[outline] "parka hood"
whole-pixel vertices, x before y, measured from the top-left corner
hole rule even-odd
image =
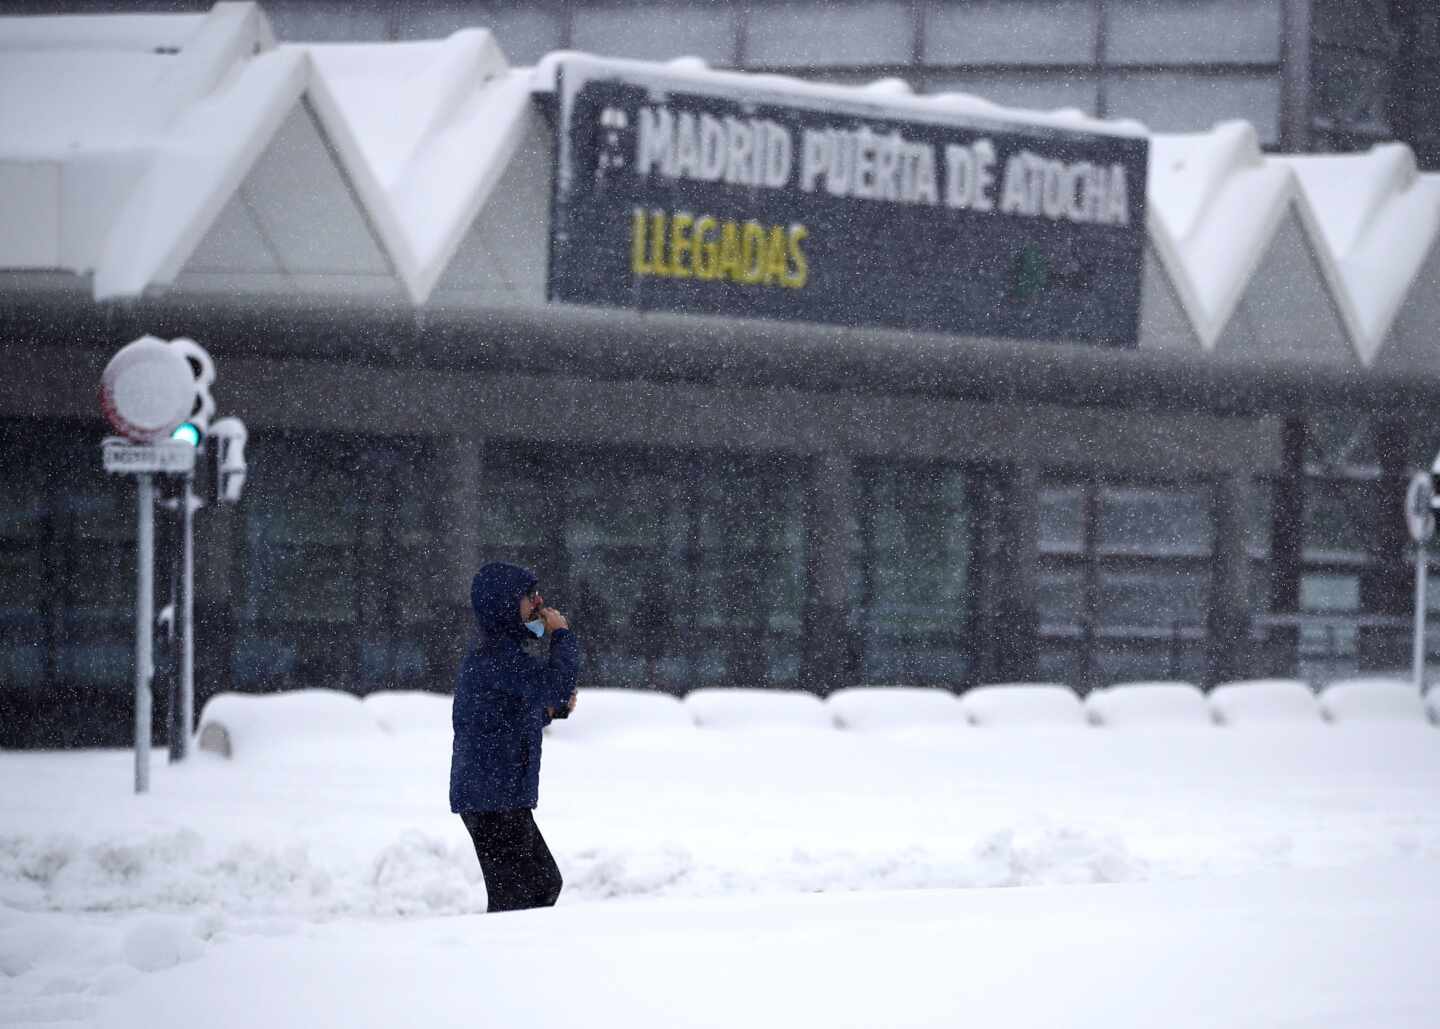
[[[519,599],[539,581],[529,569],[503,562],[492,562],[483,566],[472,580],[471,599],[478,626],[483,635],[488,638],[508,636],[524,639],[526,632],[518,617]]]

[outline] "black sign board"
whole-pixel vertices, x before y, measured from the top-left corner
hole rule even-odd
[[[561,63],[557,171],[552,216],[549,288],[551,300],[594,305],[1128,346],[1136,345],[1144,239],[1147,141],[1142,137],[1000,121],[912,97],[852,101],[833,88],[797,85],[785,91],[748,76],[655,71],[579,57]]]

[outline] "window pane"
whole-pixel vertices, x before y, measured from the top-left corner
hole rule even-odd
[[[1374,422],[1369,417],[1347,413],[1337,413],[1330,417],[1308,421],[1305,430],[1305,460],[1308,465],[1318,465],[1323,469],[1368,470],[1380,468]],[[1423,463],[1428,464],[1430,458],[1425,458]]]
[[[1250,561],[1249,573],[1250,577],[1250,613],[1255,617],[1262,617],[1270,612],[1273,566],[1268,560]]]
[[[960,92],[971,94],[1003,106],[1032,110],[1051,111],[1072,107],[1092,116],[1098,111],[1098,83],[1093,76],[1075,75],[990,74],[974,73],[963,75],[945,75],[927,79],[926,93]]]
[[[1252,557],[1265,557],[1270,554],[1273,529],[1273,520],[1275,488],[1272,481],[1256,479],[1252,480],[1247,515],[1247,527],[1250,544],[1249,552]]]
[[[1037,672],[1039,680],[1077,686],[1083,680],[1084,656],[1082,644],[1075,640],[1046,639],[1041,641],[1038,657]]]
[[[534,517],[536,512],[544,510],[545,496],[546,466],[534,456],[519,451],[497,448],[486,450],[482,481],[483,500],[476,514],[481,542],[488,547],[500,550],[523,547],[535,541]]]
[[[1300,602],[1303,611],[1358,611],[1360,607],[1360,580],[1358,575],[1309,573],[1302,577]]]
[[[1312,80],[1316,84],[1312,98],[1315,117],[1329,123],[1335,132],[1364,134],[1368,136],[1385,137],[1393,134],[1387,102],[1393,60],[1385,53],[1365,53],[1350,49],[1316,44]]]
[[[1084,512],[1083,491],[1079,486],[1043,488],[1039,492],[1039,542],[1042,550],[1050,551],[1081,552],[1085,544]]]
[[[117,641],[102,643],[79,643],[67,640],[57,651],[57,673],[61,681],[72,685],[97,687],[120,690],[133,685],[133,645]]]
[[[63,600],[63,616],[67,627],[123,622],[133,617],[136,585],[136,548],[132,540],[119,544],[72,539],[64,544],[61,553],[63,572],[60,583]],[[155,563],[158,577],[166,567],[168,555],[157,547]],[[159,599],[159,584],[157,579],[157,608],[165,602]]]
[[[925,9],[923,61],[930,64],[988,64],[1015,63],[1082,64],[1094,62],[1096,50],[1096,21],[1094,0],[978,0],[968,3],[929,3]]]
[[[5,584],[0,596],[0,689],[6,686],[23,687],[40,685],[45,676],[47,653],[47,632],[44,606],[47,592],[46,579],[37,523],[31,523],[28,528],[0,515],[0,581]],[[42,511],[43,503],[38,500],[27,502],[17,496],[0,501],[0,506],[13,510],[19,506]]]
[[[562,20],[559,10],[524,6],[496,6],[481,4],[449,3],[445,4],[428,4],[422,8],[395,7],[398,37],[402,39],[430,39],[443,38],[462,28],[481,27],[491,30],[509,63],[516,65],[534,64],[545,53],[562,47]]]
[[[1112,63],[1279,62],[1282,16],[1280,0],[1107,0],[1106,10],[1106,59]]]
[[[734,65],[737,15],[733,9],[726,7],[687,6],[682,9],[663,4],[623,4],[580,7],[574,11],[572,47],[602,55],[662,61],[681,56],[698,56],[715,65]]]
[[[1209,585],[1208,570],[1184,568],[1157,567],[1153,569],[1126,571],[1102,570],[1100,581],[1100,622],[1105,627],[1143,628],[1170,631],[1178,628],[1203,626],[1206,619]]]
[[[860,3],[804,2],[750,8],[746,41],[746,64],[791,67],[808,66],[909,64],[913,56],[913,23],[909,3],[885,2]]]
[[[1375,484],[1350,480],[1323,480],[1310,479],[1305,483],[1304,549],[1307,556],[1343,553],[1363,557],[1372,539],[1375,516]]]
[[[590,457],[577,465],[565,491],[564,537],[568,564],[569,601],[578,630],[586,635],[587,652],[601,650],[618,655],[603,671],[612,675],[625,674],[626,651],[654,649],[657,659],[675,645],[671,629],[648,624],[662,613],[687,605],[685,576],[671,576],[669,568],[684,568],[689,516],[674,486],[674,477],[663,474],[663,468],[639,454],[632,456]]]
[[[1098,534],[1100,551],[1112,553],[1167,555],[1192,555],[1208,553],[1214,539],[1208,492],[1200,487],[1162,489],[1106,487],[1101,490]]]
[[[1077,630],[1087,621],[1086,614],[1085,580],[1082,569],[1078,567],[1043,567],[1039,577],[1039,617],[1042,628],[1054,630]]]
[[[956,644],[946,645],[943,641],[896,638],[873,634],[865,642],[861,673],[864,682],[872,684],[891,684],[924,683],[950,686],[959,685],[970,673],[974,658],[969,651]]]
[[[867,682],[960,683],[969,673],[973,662],[972,643],[965,634],[971,612],[970,560],[975,528],[968,477],[963,469],[935,465],[871,466],[861,471],[861,507],[869,602],[861,611],[862,676]]]
[[[864,501],[869,508],[871,605],[866,614],[870,624],[894,632],[931,633],[961,630],[968,618],[972,516],[962,471],[934,466],[916,466],[907,468],[879,467],[869,470]]]
[[[702,622],[755,632],[798,631],[804,570],[800,534],[803,521],[799,481],[770,477],[758,466],[718,461],[707,463],[698,484],[698,547],[695,553],[699,592],[695,603]]]
[[[1187,132],[1208,130],[1217,122],[1230,119],[1246,119],[1254,125],[1262,143],[1275,143],[1279,137],[1280,81],[1279,76],[1211,76],[1144,73],[1115,78],[1107,84],[1107,113],[1109,117],[1139,119],[1153,132]]]
[[[1208,671],[1206,648],[1202,641],[1174,639],[1165,641],[1135,640],[1108,640],[1098,647],[1095,657],[1098,684],[1112,684],[1117,682],[1162,679],[1203,681]]]
[[[492,548],[493,556],[555,570],[550,597],[560,603],[586,637],[586,674],[593,683],[673,689],[702,685],[792,685],[798,675],[805,580],[803,494],[804,477],[786,461],[746,460],[658,451],[598,448],[557,461],[549,455],[491,447],[486,454],[486,476],[491,486],[546,502],[517,508],[529,512],[516,535],[529,527],[529,548]],[[552,510],[555,534],[536,536],[534,514]]]
[[[0,592],[0,688],[41,686],[46,674],[48,638],[46,611],[49,588],[43,549],[46,523],[50,513],[43,467],[31,457],[31,448],[24,445],[23,429],[17,426],[13,435],[0,429],[0,479],[5,488],[0,491],[0,581],[4,587]]]
[[[119,477],[108,479],[97,473],[83,475],[60,494],[52,527],[54,548],[48,560],[61,613],[55,658],[57,679],[67,684],[123,690],[133,680],[133,625],[136,583],[135,488],[133,481]],[[167,512],[156,509],[157,547],[165,538],[161,524]],[[165,557],[163,549],[156,554],[157,575],[164,576]],[[166,602],[159,580],[156,587],[156,609]]]
[[[3,644],[0,644],[0,682],[8,688],[36,687],[43,683],[45,675],[45,649],[43,641],[32,639],[15,639],[7,635]]]
[[[246,569],[240,611],[243,621],[348,624],[357,623],[363,598],[358,575],[364,529],[370,513],[360,489],[374,476],[356,474],[357,461],[349,444],[338,441],[296,447],[293,442],[261,439],[267,456],[252,463],[252,483],[243,510]]]

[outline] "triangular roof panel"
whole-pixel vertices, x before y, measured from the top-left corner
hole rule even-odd
[[[528,73],[510,71],[503,55],[488,30],[463,30],[442,41],[410,44],[318,45],[301,48],[315,64],[313,96],[317,111],[367,205],[414,303],[424,303],[508,166],[533,110]]]
[[[1150,237],[1204,349],[1215,348],[1297,192],[1290,172],[1264,163],[1253,126],[1243,122],[1228,122],[1207,133],[1152,136],[1148,192]]]
[[[1302,362],[1358,363],[1358,356],[1353,348],[1324,267],[1323,244],[1317,246],[1317,236],[1306,228],[1301,207],[1287,204],[1278,225],[1249,278],[1229,320],[1214,346],[1220,355],[1231,353]]]
[[[1377,366],[1403,365],[1432,372],[1440,372],[1440,334],[1436,331],[1440,323],[1440,239],[1431,245],[1399,306],[1385,341],[1376,358]],[[1424,176],[1432,180],[1440,180],[1440,176]]]
[[[1419,175],[1412,151],[1402,144],[1386,144],[1357,155],[1287,156],[1270,159],[1294,170],[1334,259],[1337,272],[1337,298],[1349,324],[1361,357],[1367,364],[1375,360],[1414,281],[1440,233],[1440,178]]]
[[[394,270],[343,170],[339,167],[308,103],[297,102],[184,266],[175,284],[183,288],[230,288],[245,284],[310,289],[351,289],[368,282],[371,288],[384,289],[386,284],[370,280],[393,280]]]

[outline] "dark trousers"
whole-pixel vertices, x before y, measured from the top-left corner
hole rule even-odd
[[[461,817],[472,839],[487,889],[488,911],[494,912],[553,906],[558,898],[563,884],[560,871],[528,808],[494,812],[463,812]]]

